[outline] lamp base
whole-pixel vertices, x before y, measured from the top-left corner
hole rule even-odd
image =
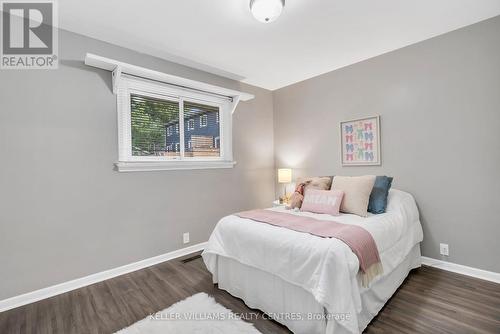
[[[279,203],[282,204],[289,204],[290,198],[290,196],[286,194],[285,195],[280,197],[279,199]]]

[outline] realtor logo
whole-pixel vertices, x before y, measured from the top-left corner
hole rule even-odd
[[[56,3],[53,1],[48,0],[44,1],[33,1],[29,2],[11,1],[5,1],[1,2],[2,17],[1,64],[0,68],[5,69],[56,69],[58,65],[57,46],[57,28]]]

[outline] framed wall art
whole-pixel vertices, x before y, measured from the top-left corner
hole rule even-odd
[[[373,116],[354,120],[344,121],[340,123],[341,144],[341,156],[342,166],[356,166],[377,165],[381,165],[380,129],[380,116]]]

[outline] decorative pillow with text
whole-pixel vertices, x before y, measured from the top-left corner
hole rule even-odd
[[[335,215],[333,216],[339,215],[339,211],[342,201],[345,192],[338,190],[323,190],[309,189],[305,194],[303,202],[301,207],[301,211],[306,211],[316,213],[326,214]]]

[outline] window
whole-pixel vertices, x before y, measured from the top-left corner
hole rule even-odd
[[[215,138],[220,136],[220,125],[215,122],[216,117],[219,113],[219,107],[215,106],[205,105],[200,103],[190,102],[184,102],[183,107],[184,117],[189,120],[200,119],[200,126],[199,128],[189,132],[186,136],[186,141],[187,145],[185,149],[185,154],[187,157],[208,158],[220,157],[221,152],[219,147],[215,147],[214,142]]]
[[[131,153],[132,157],[150,156],[161,156],[165,155],[166,147],[169,143],[168,134],[168,129],[173,123],[178,125],[179,119],[179,107],[177,102],[133,94],[130,95],[131,127],[131,138],[132,140]]]
[[[143,170],[155,170],[203,168],[228,168],[233,166],[231,146],[231,99],[182,89],[142,79],[127,76],[123,76],[118,92],[119,132],[119,157],[118,170],[128,171]],[[200,128],[194,127],[199,118]]]
[[[200,116],[200,127],[207,127],[208,123],[208,118],[206,114],[204,114]]]

